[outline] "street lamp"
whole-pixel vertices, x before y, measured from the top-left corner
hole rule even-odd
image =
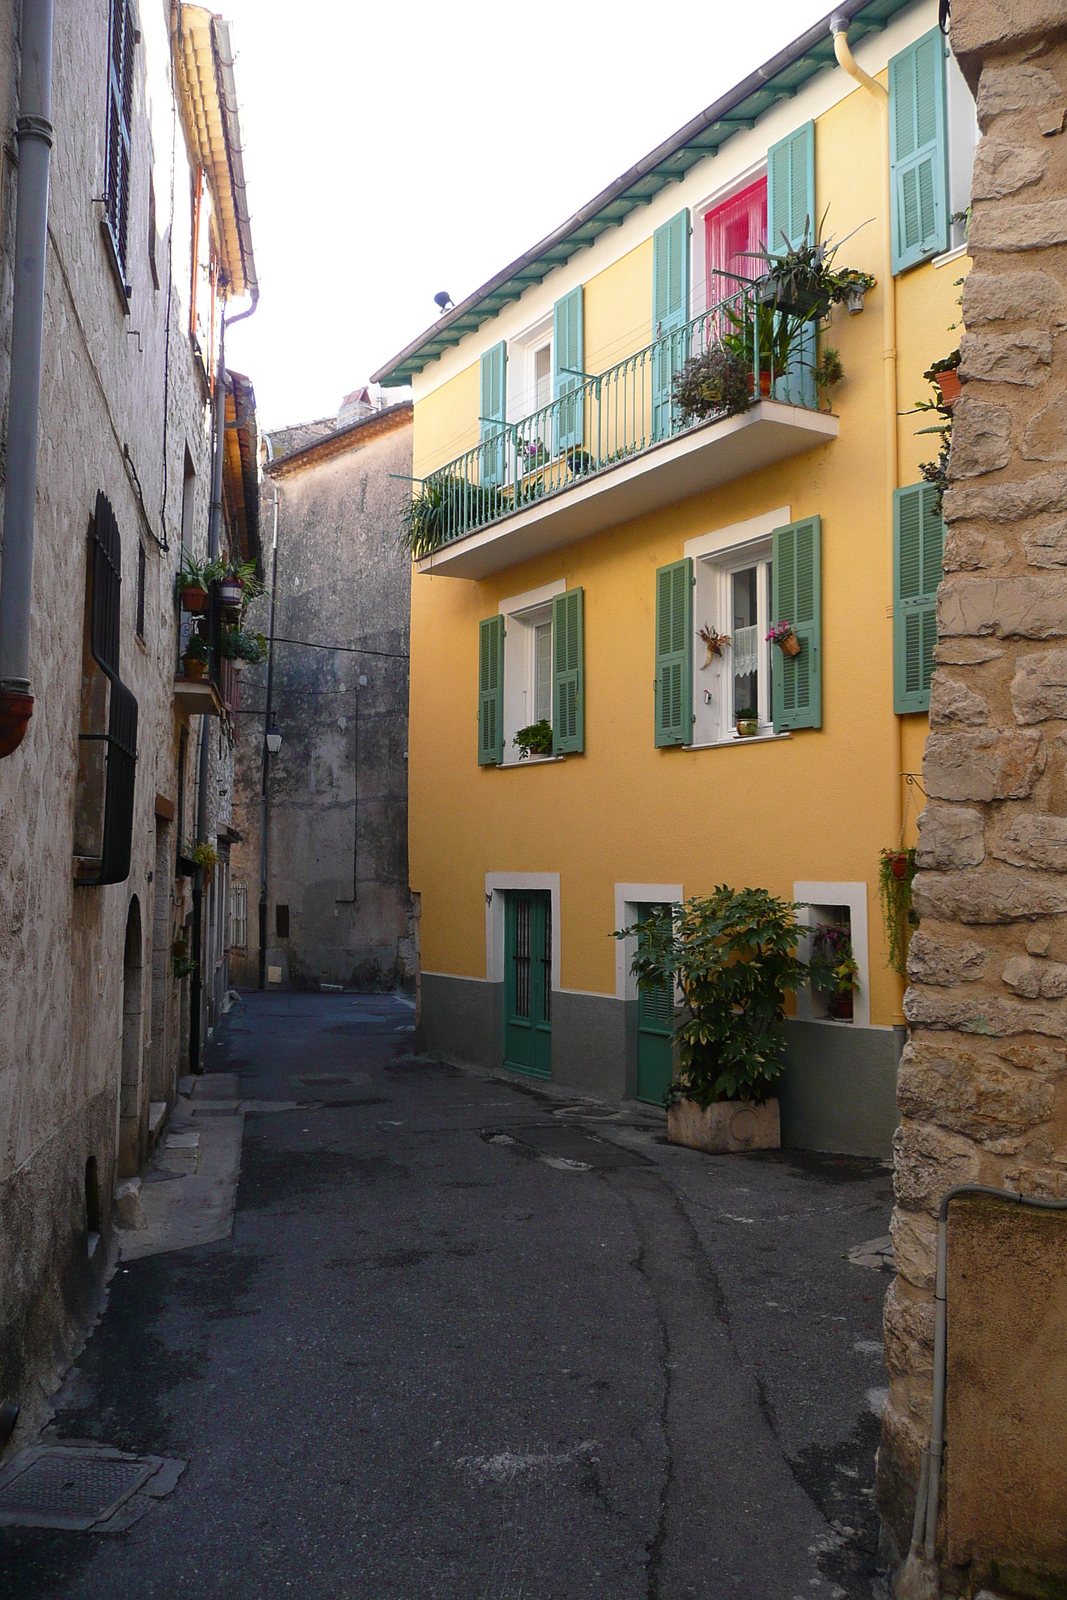
[[[277,727],[272,725],[267,731],[265,735],[265,739],[267,750],[271,755],[277,755],[280,750],[282,742],[282,736]]]

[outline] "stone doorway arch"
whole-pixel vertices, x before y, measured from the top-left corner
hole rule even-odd
[[[119,1178],[135,1176],[138,1170],[141,1144],[143,971],[141,914],[139,901],[136,895],[131,901],[127,920],[124,944],[120,1103],[118,1157],[118,1174]]]

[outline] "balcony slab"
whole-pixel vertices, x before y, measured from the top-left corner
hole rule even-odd
[[[705,424],[650,448],[628,460],[591,475],[446,546],[417,563],[419,571],[476,580],[688,498],[838,438],[838,417],[834,415],[765,399],[741,415]]]
[[[191,679],[178,676],[174,678],[174,700],[176,708],[186,715],[222,716],[222,703],[217,689],[209,678]]]

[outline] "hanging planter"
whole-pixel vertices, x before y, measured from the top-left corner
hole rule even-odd
[[[219,582],[219,596],[221,605],[228,610],[239,610],[243,604],[244,592],[244,585],[241,579],[231,574],[227,574]]]
[[[196,614],[206,610],[209,602],[209,593],[207,589],[198,585],[191,585],[181,588],[181,603],[183,611]]]
[[[795,633],[793,624],[788,622],[780,622],[773,625],[766,637],[766,641],[778,646],[784,655],[790,657],[797,657],[801,651],[801,644]]]
[[[912,904],[912,883],[916,869],[916,849],[882,849],[879,862],[879,890],[889,954],[888,965],[903,978],[907,976],[906,968],[908,947],[916,919]]]
[[[707,656],[701,670],[704,670],[712,664],[713,659],[721,657],[724,648],[731,644],[731,636],[727,634],[718,632],[707,623],[698,632],[698,636],[705,645],[707,650]]]

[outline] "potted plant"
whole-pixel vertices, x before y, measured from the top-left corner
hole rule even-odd
[[[828,389],[837,385],[844,380],[844,369],[837,349],[827,346],[822,351],[820,358],[813,370],[813,377],[818,389]],[[826,408],[831,409],[829,397]]]
[[[850,315],[858,315],[863,311],[866,293],[876,287],[877,281],[872,275],[853,269],[846,269],[838,273],[832,275],[835,281],[835,301],[846,305]]]
[[[753,384],[751,365],[736,348],[729,348],[717,341],[701,354],[689,358],[674,381],[672,389],[674,404],[679,412],[682,426],[717,415],[726,416],[738,414],[746,410],[751,402]]]
[[[197,630],[189,636],[182,658],[183,669],[185,677],[198,680],[204,677],[209,660],[209,650],[207,638]]]
[[[936,385],[939,391],[941,406],[949,412],[961,394],[961,384],[958,372],[961,352],[957,349],[948,356],[932,363],[931,367],[923,373],[925,378]]]
[[[185,977],[190,975],[197,970],[197,964],[189,953],[187,941],[183,939],[176,939],[172,945],[172,957],[174,978],[178,981]]]
[[[526,760],[530,755],[541,756],[551,756],[553,752],[553,736],[551,723],[546,719],[542,719],[518,731],[513,740],[514,745],[520,750],[520,760]]]
[[[441,546],[484,525],[511,506],[510,490],[502,486],[472,484],[456,474],[440,473],[423,481],[417,493],[402,511],[399,532],[399,541],[415,561],[423,559]]]
[[[759,720],[758,711],[752,707],[736,712],[736,727],[738,736],[743,738],[756,736],[759,731]]]
[[[681,907],[661,907],[644,922],[615,935],[638,939],[632,969],[642,987],[659,989],[670,983],[680,993],[683,1011],[675,1031],[678,1065],[668,1097],[668,1137],[673,1142],[709,1151],[778,1147],[780,1140],[778,1103],[771,1093],[782,1070],[785,994],[802,982],[807,969],[797,956],[798,930],[794,906],[759,889],[736,890],[724,885],[705,898],[691,898]]]
[[[209,601],[209,589],[213,574],[212,563],[198,561],[189,553],[183,557],[182,565],[177,577],[177,584],[182,608],[189,613],[199,613],[207,608]]]
[[[595,459],[591,452],[581,447],[572,447],[566,451],[565,457],[568,468],[574,476],[582,476],[595,470]]]
[[[724,648],[729,646],[731,642],[731,636],[727,634],[721,634],[706,623],[698,632],[698,636],[705,645],[707,650],[707,656],[701,670],[704,670],[711,665],[713,659],[721,657]]]
[[[794,657],[800,654],[801,644],[795,633],[794,626],[790,621],[781,621],[774,624],[766,636],[766,641],[779,647],[784,655]]]
[[[231,663],[233,670],[239,673],[248,665],[258,665],[267,658],[267,641],[262,633],[246,633],[240,626],[222,630],[220,638],[220,654]]]
[[[195,867],[203,872],[205,888],[210,884],[214,869],[218,861],[218,854],[214,847],[207,841],[189,842],[183,848],[183,854]]]
[[[854,959],[849,930],[837,924],[819,924],[812,937],[812,955],[808,967],[812,989],[822,994],[830,1017],[839,1020],[851,1020],[853,1016],[853,995],[858,988],[858,965]]]
[[[722,346],[736,356],[744,365],[749,403],[755,398],[758,372],[758,391],[761,398],[770,397],[774,380],[787,374],[805,335],[804,318],[778,313],[772,304],[754,302],[749,294],[737,304],[723,306],[724,320],[730,325],[721,340]]]
[[[888,966],[902,977],[907,977],[907,953],[911,934],[917,920],[912,903],[912,883],[916,869],[916,849],[912,848],[882,849],[879,861],[879,888],[885,929],[889,951]]]
[[[522,458],[524,471],[528,473],[536,471],[543,467],[549,459],[549,452],[543,440],[538,437],[528,442],[519,443],[519,452]]]
[[[868,274],[852,269],[832,269],[836,253],[851,234],[838,243],[822,235],[828,208],[809,240],[810,218],[806,218],[803,236],[798,245],[791,245],[785,234],[781,233],[781,247],[771,243],[747,254],[758,260],[762,269],[756,283],[759,302],[777,312],[806,322],[826,318],[834,304],[847,303],[858,298],[857,309],[862,310],[862,296],[875,280]]]
[[[218,576],[220,602],[225,609],[241,611],[246,600],[254,598],[263,592],[263,585],[257,578],[255,562],[232,562],[220,569]]]

